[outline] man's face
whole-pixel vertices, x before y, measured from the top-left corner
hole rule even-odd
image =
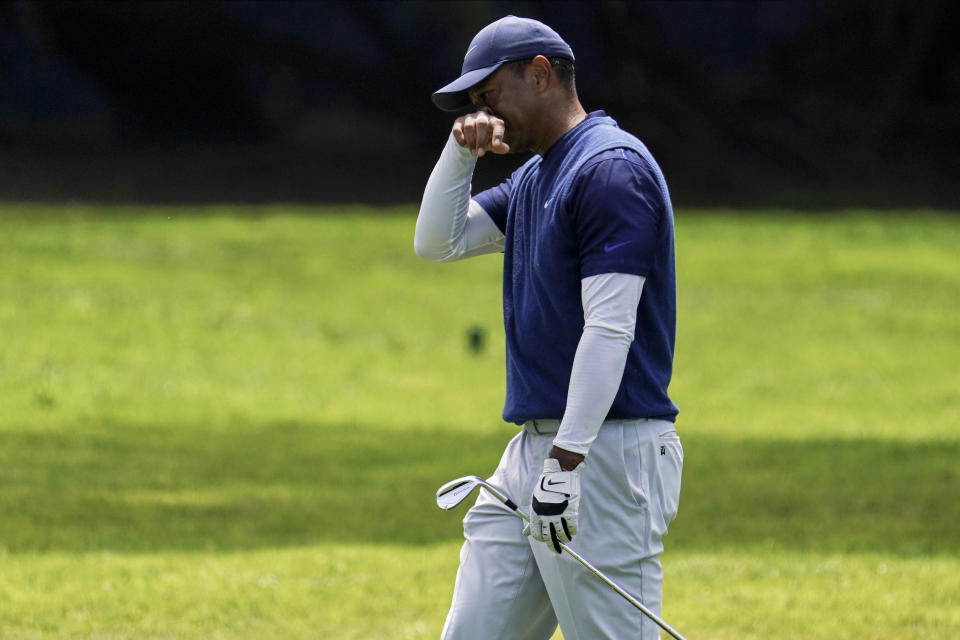
[[[477,110],[485,108],[504,121],[505,125],[504,141],[509,145],[512,153],[529,150],[530,146],[530,133],[529,126],[535,109],[537,94],[532,89],[532,79],[529,75],[528,69],[524,69],[522,76],[517,72],[513,63],[507,63],[486,79],[469,90],[468,94]]]

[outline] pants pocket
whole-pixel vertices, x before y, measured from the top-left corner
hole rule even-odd
[[[676,516],[678,511],[682,476],[683,458],[683,449],[678,435],[675,429],[669,429],[660,433],[657,438],[657,445],[655,453],[658,486],[660,514],[663,522],[659,523],[662,528],[661,536],[666,534],[667,526]]]

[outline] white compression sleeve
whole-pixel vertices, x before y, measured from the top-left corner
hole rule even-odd
[[[467,149],[459,145],[451,134],[442,153],[429,178],[424,193],[416,225],[414,244],[415,251],[422,258],[437,261],[451,261],[482,254],[502,251],[504,247],[504,235],[479,204],[470,198],[472,176],[477,160]]]
[[[638,306],[645,280],[642,276],[617,273],[610,273],[584,278],[581,284],[581,291],[585,325],[575,356],[570,381],[565,412],[553,444],[562,449],[586,455],[609,411],[621,383],[628,352],[634,337]]]

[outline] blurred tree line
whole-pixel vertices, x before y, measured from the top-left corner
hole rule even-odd
[[[331,2],[14,0],[0,5],[0,197],[18,199],[326,201],[409,202],[417,199],[452,119],[431,106],[430,93],[457,75],[467,45],[478,28],[507,13],[543,19],[565,37],[577,54],[577,84],[587,109],[603,108],[649,145],[664,166],[678,204],[778,204],[782,206],[872,204],[958,206],[960,117],[960,53],[956,5],[951,0],[745,1],[736,2],[356,1]],[[484,160],[474,186],[493,184],[523,158]]]

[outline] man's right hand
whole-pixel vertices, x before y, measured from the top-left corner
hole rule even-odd
[[[507,154],[510,150],[509,145],[503,141],[505,130],[505,122],[484,109],[458,118],[453,124],[452,132],[457,142],[462,146],[470,150],[471,154],[477,157],[481,157],[488,151],[499,154]]]

